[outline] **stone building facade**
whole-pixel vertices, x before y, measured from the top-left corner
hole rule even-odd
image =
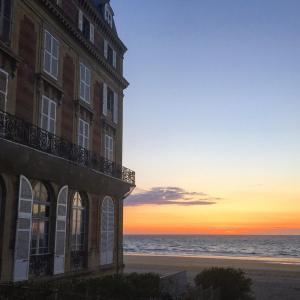
[[[118,36],[114,21],[114,13],[108,0],[0,0],[0,282],[17,282],[32,279],[96,273],[119,272],[123,266],[122,237],[123,201],[135,187],[135,173],[122,166],[123,92],[129,84],[123,76],[123,58],[127,49]]]

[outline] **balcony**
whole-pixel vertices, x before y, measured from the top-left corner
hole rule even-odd
[[[135,172],[106,159],[99,155],[59,137],[34,125],[16,117],[6,112],[0,111],[0,138],[29,147],[47,154],[61,158],[73,163],[81,167],[88,168],[95,171],[120,180],[132,186],[135,186]]]

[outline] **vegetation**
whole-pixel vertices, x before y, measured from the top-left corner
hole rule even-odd
[[[64,299],[81,300],[137,300],[154,298],[159,299],[160,298],[160,280],[159,275],[150,273],[141,274],[133,273],[128,275],[115,276],[108,276],[100,278],[63,280],[39,283],[29,283],[22,285],[17,285],[4,287],[0,287],[0,299],[18,300],[29,299],[33,300],[38,299],[48,300],[53,299],[66,300]]]
[[[252,284],[252,280],[246,277],[244,272],[238,268],[238,270],[231,268],[219,268],[216,267],[212,268],[206,269],[196,276],[194,280],[197,288],[201,288],[206,289],[211,287],[214,289],[220,289],[220,300],[248,300],[253,299],[251,288]]]

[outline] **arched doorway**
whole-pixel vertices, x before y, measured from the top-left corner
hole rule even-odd
[[[107,265],[113,263],[114,245],[114,239],[115,235],[114,234],[115,222],[114,217],[115,219],[114,208],[114,203],[111,197],[104,197],[101,207],[101,228],[100,233],[101,231],[100,246],[100,265]]]
[[[30,275],[36,276],[40,276],[45,275],[50,273],[50,263],[51,259],[50,246],[50,203],[51,205],[49,193],[46,187],[41,181],[36,181],[32,183],[33,193],[32,221],[31,239],[30,254],[30,266],[29,271]]]

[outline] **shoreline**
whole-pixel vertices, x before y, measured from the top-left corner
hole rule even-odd
[[[135,253],[127,252],[129,253],[124,253],[124,256],[151,257],[165,257],[184,258],[207,259],[228,260],[247,261],[260,262],[280,264],[287,265],[291,265],[300,266],[300,258],[286,257],[275,257],[253,256],[243,256],[209,255],[192,255],[178,254],[178,255],[173,253],[167,254],[144,253]]]

